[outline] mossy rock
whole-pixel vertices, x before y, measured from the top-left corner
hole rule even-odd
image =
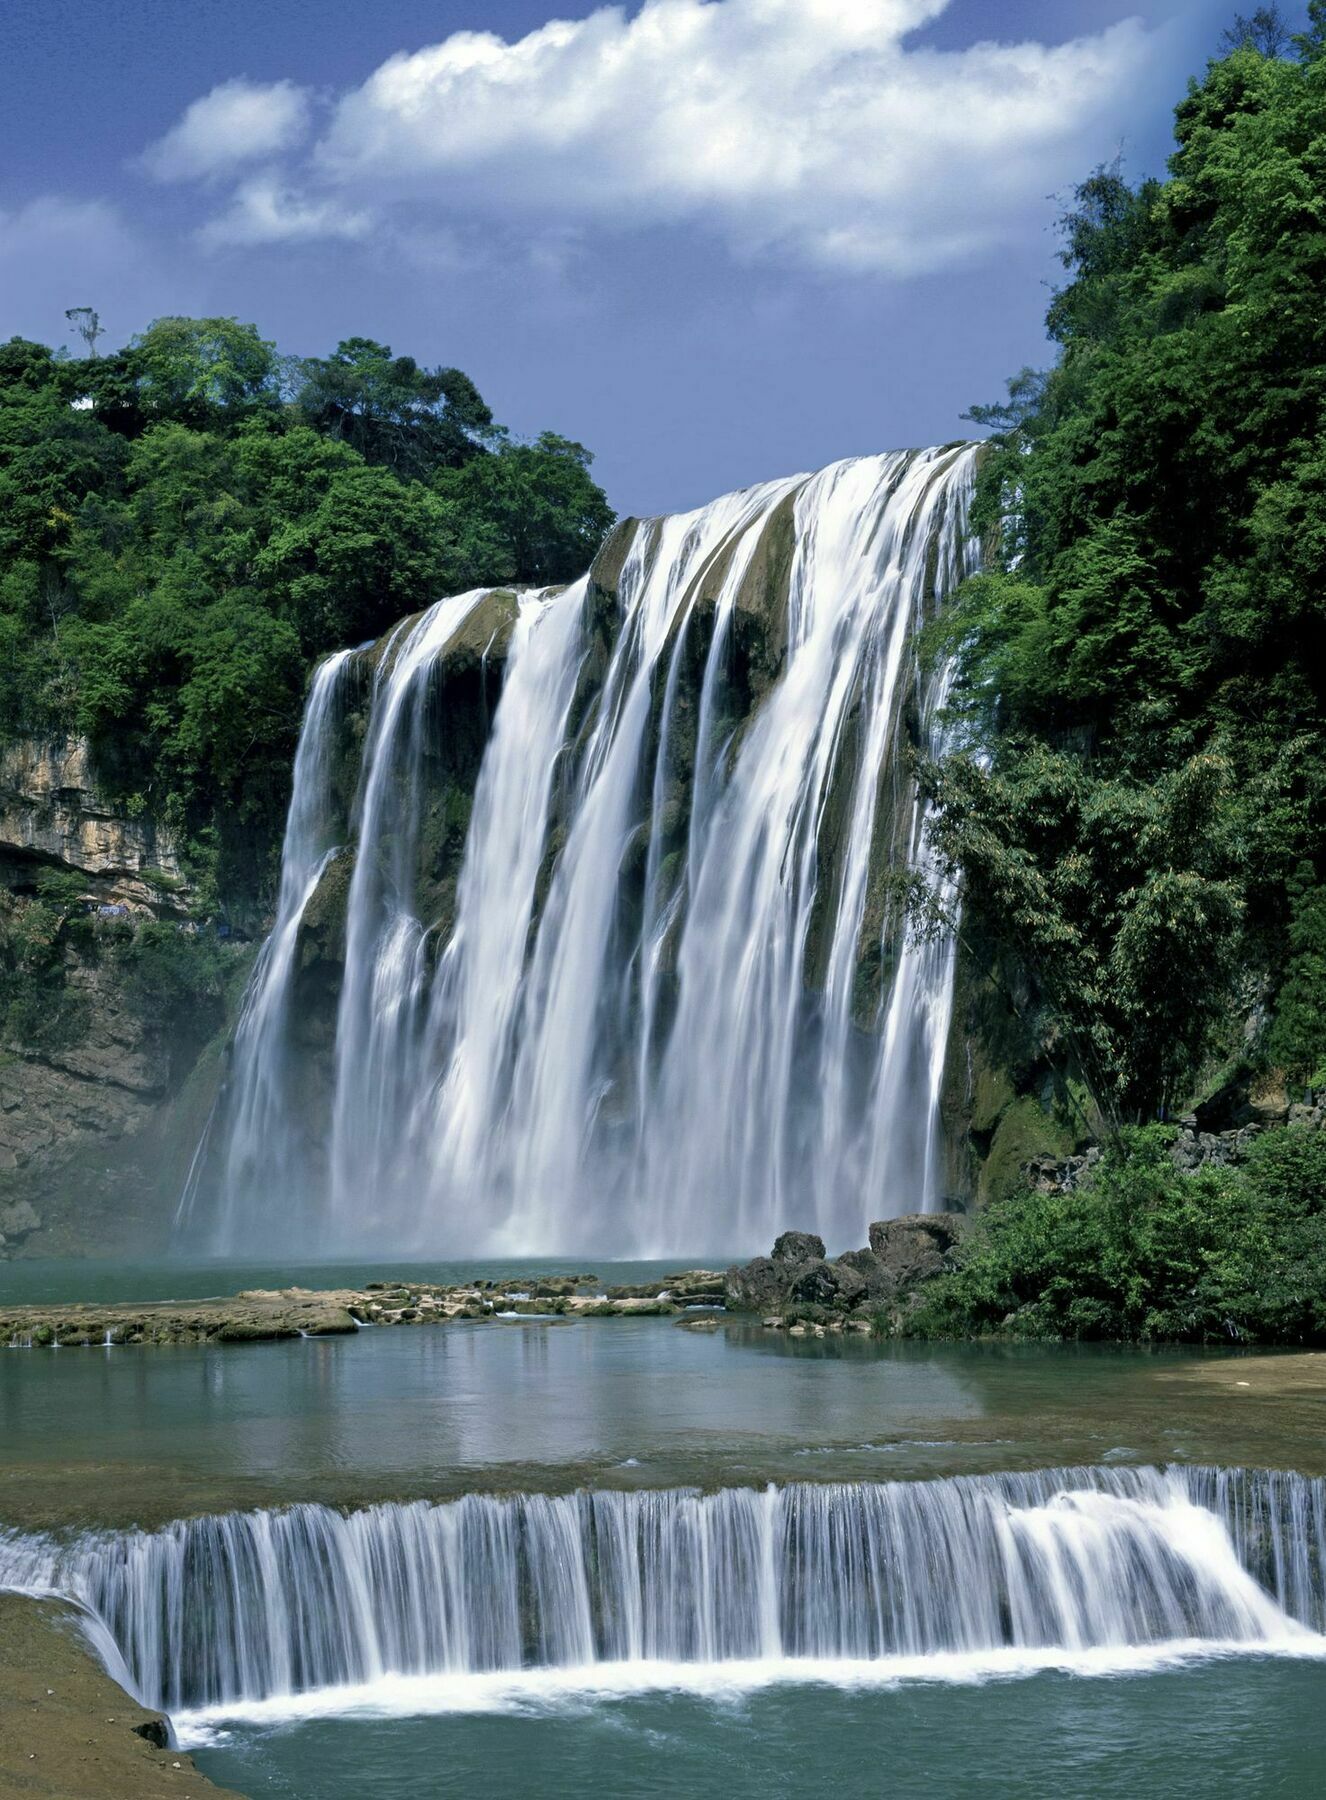
[[[977,1060],[975,1065],[969,1129],[975,1132],[984,1133],[994,1131],[1008,1107],[1015,1102],[1015,1089],[1007,1071]]]
[[[1024,1096],[1015,1100],[1002,1114],[978,1178],[977,1198],[980,1205],[1003,1198],[1023,1186],[1023,1170],[1029,1161],[1040,1156],[1067,1157],[1074,1149],[1074,1135],[1070,1128],[1052,1114],[1046,1112],[1035,1098]]]

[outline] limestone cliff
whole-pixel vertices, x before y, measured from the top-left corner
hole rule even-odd
[[[178,1163],[207,1098],[208,1076],[197,1069],[202,1049],[224,1024],[227,992],[248,958],[243,946],[223,944],[192,916],[193,896],[174,836],[145,813],[132,813],[99,787],[88,745],[79,739],[11,743],[0,750],[0,1256],[159,1245],[164,1213],[183,1176]]]
[[[170,909],[173,899],[183,911],[187,902],[187,888],[174,835],[146,814],[133,815],[102,792],[94,775],[89,744],[79,737],[62,737],[43,741],[23,740],[0,747],[0,848],[9,855],[47,861],[88,876],[91,889],[105,902]]]

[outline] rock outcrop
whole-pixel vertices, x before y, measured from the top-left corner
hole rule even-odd
[[[194,1301],[78,1303],[0,1307],[0,1348],[35,1349],[97,1345],[251,1342],[347,1334],[365,1326],[444,1324],[451,1321],[662,1316],[722,1306],[723,1279],[716,1271],[695,1270],[669,1275],[651,1283],[605,1288],[593,1274],[474,1281],[456,1286],[426,1282],[371,1282],[360,1288],[255,1290]]]
[[[155,911],[185,912],[188,888],[174,835],[145,812],[135,814],[106,795],[95,777],[88,742],[74,736],[41,741],[23,740],[0,747],[0,850],[17,853],[85,874],[93,891],[103,903],[132,905]]]
[[[130,1698],[100,1666],[83,1635],[76,1610],[64,1602],[3,1593],[0,1597],[0,1796],[38,1800],[228,1800],[241,1798],[208,1782],[185,1752],[170,1747],[167,1722]]]
[[[181,1117],[173,1116],[206,1042],[224,1027],[227,974],[243,975],[244,947],[200,932],[176,839],[145,812],[112,799],[96,777],[86,742],[74,738],[12,743],[0,748],[0,1257],[159,1246],[173,1199],[211,1094],[193,1094]]]
[[[786,1232],[778,1238],[771,1255],[728,1269],[724,1285],[725,1303],[732,1312],[759,1313],[767,1325],[791,1328],[841,1328],[844,1323],[885,1333],[900,1329],[926,1283],[953,1268],[966,1221],[965,1215],[952,1213],[910,1215],[874,1223],[869,1227],[869,1246],[828,1259],[822,1239],[812,1233]]]
[[[1186,1174],[1200,1169],[1236,1166],[1246,1158],[1253,1144],[1267,1132],[1288,1125],[1307,1130],[1326,1130],[1326,1099],[1309,1104],[1286,1102],[1280,1107],[1249,1116],[1245,1122],[1224,1130],[1203,1129],[1200,1112],[1182,1117],[1170,1150],[1171,1161]],[[1082,1152],[1066,1158],[1047,1156],[1033,1158],[1022,1168],[1023,1177],[1034,1190],[1047,1193],[1070,1193],[1078,1188],[1099,1163],[1103,1152],[1100,1145],[1092,1145]]]

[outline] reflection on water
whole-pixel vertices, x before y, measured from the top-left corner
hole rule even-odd
[[[1326,1408],[1318,1390],[1245,1390],[1185,1376],[1213,1371],[1213,1359],[1183,1352],[1101,1351],[1066,1347],[882,1344],[859,1338],[794,1339],[741,1324],[702,1334],[649,1318],[364,1330],[352,1337],[275,1344],[0,1352],[0,1520],[23,1523],[150,1521],[203,1509],[314,1499],[336,1502],[449,1494],[475,1488],[750,1484],[776,1479],[882,1479],[1108,1460],[1218,1462],[1324,1470]]]

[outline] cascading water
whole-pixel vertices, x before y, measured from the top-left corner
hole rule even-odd
[[[219,1185],[221,1235],[228,1235],[234,1223],[230,1209],[257,1189],[281,1195],[292,1229],[309,1223],[294,1216],[301,1198],[307,1198],[306,1151],[301,1139],[302,1123],[295,1097],[291,1016],[300,930],[309,904],[337,850],[337,822],[330,765],[344,678],[352,666],[352,651],[342,651],[324,660],[315,671],[305,711],[292,774],[292,793],[282,850],[281,874],[274,925],[260,952],[244,997],[232,1054],[233,1073],[225,1097],[223,1166]],[[181,1203],[181,1217],[188,1220],[196,1197],[196,1183],[216,1120],[210,1121]]]
[[[0,1586],[66,1593],[82,1603],[110,1668],[150,1705],[235,1712],[273,1698],[403,1677],[505,1675],[539,1669],[599,1680],[609,1668],[640,1681],[685,1681],[687,1668],[741,1665],[751,1680],[813,1675],[817,1664],[903,1665],[921,1675],[963,1658],[963,1668],[1036,1667],[1099,1651],[1121,1666],[1161,1647],[1326,1654],[1322,1554],[1326,1547],[1326,1483],[1297,1476],[1214,1470],[1096,1468],[927,1482],[500,1498],[475,1496],[444,1504],[385,1505],[346,1515],[318,1506],[196,1519],[153,1533],[89,1536],[70,1543],[0,1533]]]
[[[976,450],[962,447],[861,459],[729,496],[695,513],[642,523],[616,544],[621,564],[566,589],[522,596],[447,917],[420,900],[421,829],[435,712],[434,670],[486,596],[448,598],[391,641],[378,659],[360,781],[332,1096],[322,1128],[327,1179],[314,1181],[319,1246],[488,1253],[705,1254],[759,1247],[790,1222],[857,1244],[872,1218],[942,1203],[939,1107],[951,1004],[952,940],[909,943],[890,877],[903,869],[933,878],[905,753],[910,731],[931,734],[944,680],[919,693],[913,636],[972,563],[966,521]],[[265,1238],[307,1248],[309,1221],[299,1208],[282,1234],[281,1209],[297,1180],[249,1153],[256,1093],[269,1126],[282,1092],[264,1034],[279,1030],[254,1003],[254,1030],[239,1039],[212,1247],[238,1250],[260,1219]],[[325,727],[311,705],[304,738]]]

